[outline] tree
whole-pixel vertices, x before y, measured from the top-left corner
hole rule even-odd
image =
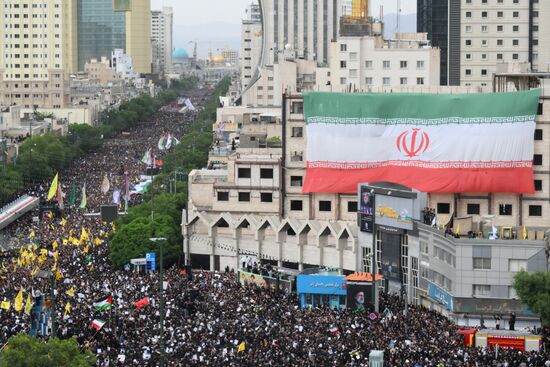
[[[98,129],[86,124],[71,124],[69,127],[69,132],[71,135],[71,140],[76,149],[82,152],[87,153],[93,151],[97,151],[101,147],[103,142],[101,138],[102,130]]]
[[[47,343],[41,340],[26,334],[19,334],[9,339],[8,344],[0,354],[0,367],[56,367],[60,366],[75,367],[87,367],[95,365],[96,359],[94,355],[88,349],[82,354],[75,339],[63,340],[55,338],[50,339]]]
[[[0,204],[4,203],[4,201],[12,198],[15,194],[19,192],[24,188],[22,176],[16,171],[10,167],[6,168],[1,167],[0,170]]]
[[[115,266],[120,267],[129,263],[131,259],[144,257],[147,252],[155,252],[159,258],[159,245],[149,240],[151,238],[165,237],[167,241],[164,245],[164,265],[168,267],[176,263],[181,253],[182,247],[182,241],[178,229],[179,225],[174,222],[173,218],[167,215],[158,213],[154,215],[154,221],[149,217],[139,217],[124,226],[115,233],[109,243],[110,253],[111,260]]]
[[[546,272],[528,273],[523,271],[516,274],[513,284],[519,298],[525,304],[534,312],[539,315],[544,326],[550,326],[550,273]]]

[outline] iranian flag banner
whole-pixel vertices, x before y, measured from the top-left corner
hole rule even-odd
[[[90,326],[94,327],[95,329],[99,330],[104,326],[105,322],[101,320],[97,319],[95,319],[91,322]]]
[[[424,192],[491,192],[534,193],[533,164],[535,120],[540,90],[536,89],[522,92],[482,94],[410,94],[398,93],[376,94],[310,93],[304,95],[304,106],[307,140],[307,168],[303,192],[356,193],[358,183],[393,182]]]

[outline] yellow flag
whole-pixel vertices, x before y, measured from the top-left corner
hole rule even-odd
[[[36,266],[31,273],[31,276],[33,276],[38,273],[39,269],[40,270],[38,266]]]
[[[83,248],[84,253],[88,253],[89,249],[89,247],[87,244],[84,249]]]
[[[61,280],[63,278],[63,274],[59,271],[57,271],[56,274],[56,280]]]
[[[9,310],[10,308],[10,301],[2,301],[0,305],[1,310],[2,309]]]
[[[18,294],[15,299],[14,304],[14,309],[18,312],[20,312],[23,308],[23,293],[21,288]]]
[[[85,241],[85,240],[88,241],[89,239],[89,237],[84,227],[82,227],[82,230],[80,238],[80,242]]]
[[[53,218],[53,214],[50,210],[47,214],[48,218],[51,219]],[[51,225],[48,226],[50,227],[48,228],[53,229]]]
[[[54,241],[52,245],[53,250],[55,251],[59,245],[57,241]]]
[[[64,244],[62,245],[66,245],[70,242],[69,241],[68,239],[63,239],[62,243]]]
[[[55,264],[53,265],[51,271],[54,272],[57,270],[57,263],[53,263]]]
[[[94,245],[97,246],[101,244],[102,242],[100,238],[96,238],[94,241]]]
[[[460,234],[460,222],[457,226],[456,234]]]
[[[93,263],[92,263],[89,270],[92,271],[93,271],[95,267]]]
[[[58,257],[58,251],[54,251],[56,252],[53,252],[53,257],[55,262],[57,263]]]
[[[34,238],[35,236],[36,235],[34,230],[32,230],[29,236],[30,238]]]
[[[240,343],[238,347],[237,352],[239,353],[245,350],[245,343],[244,341]]]
[[[526,226],[524,224],[523,229],[523,238],[524,240],[527,239],[528,235],[527,234]]]
[[[24,312],[25,314],[30,315],[30,312],[32,308],[32,306],[30,294],[29,294],[26,301]]]
[[[69,302],[68,301],[65,307],[65,309],[64,316],[65,316],[71,312],[71,306]]]
[[[67,292],[68,295],[72,297],[73,296],[74,296],[75,291],[74,287],[71,287]]]
[[[47,199],[49,201],[57,194],[58,186],[58,174],[56,174],[53,180],[50,188],[49,191]]]
[[[67,222],[63,217],[61,221],[63,228],[66,224]]]

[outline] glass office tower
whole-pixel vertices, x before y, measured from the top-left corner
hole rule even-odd
[[[78,69],[83,70],[84,64],[92,58],[100,59],[102,55],[110,58],[111,52],[114,48],[126,49],[126,35],[125,12],[115,12],[113,8],[113,0],[78,0]]]

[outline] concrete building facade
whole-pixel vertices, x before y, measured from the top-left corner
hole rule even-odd
[[[153,54],[152,59],[154,73],[162,73],[167,70],[171,70],[172,66],[173,38],[173,9],[170,7],[163,7],[163,9],[154,11],[151,12],[151,27],[152,49]]]
[[[1,0],[0,5],[0,17],[3,21],[0,31],[0,85],[2,86],[0,94],[0,104],[10,105],[15,104],[27,107],[35,105],[49,107],[62,107],[68,102],[68,88],[67,84],[70,74],[77,70],[76,5],[73,1],[57,1],[51,0],[38,3],[6,0]]]
[[[549,71],[550,64],[550,26],[541,20],[550,18],[550,7],[549,2],[528,0],[452,0],[437,3],[431,0],[417,0],[417,31],[428,32],[428,37],[434,43],[447,50],[441,61],[441,69],[448,74],[447,85],[459,85],[491,88],[492,78],[498,64],[505,63],[529,63],[531,71],[538,72]]]
[[[137,73],[144,74],[150,74],[152,71],[152,50],[151,27],[151,0],[132,0],[130,3],[130,11],[126,11],[126,46],[125,50],[127,54],[131,56],[134,61],[134,69]]]
[[[112,69],[110,65],[110,61],[107,57],[102,57],[101,60],[92,59],[84,64],[84,70],[88,75],[90,79],[97,80],[102,86],[114,80],[119,79],[119,77],[115,70]]]

